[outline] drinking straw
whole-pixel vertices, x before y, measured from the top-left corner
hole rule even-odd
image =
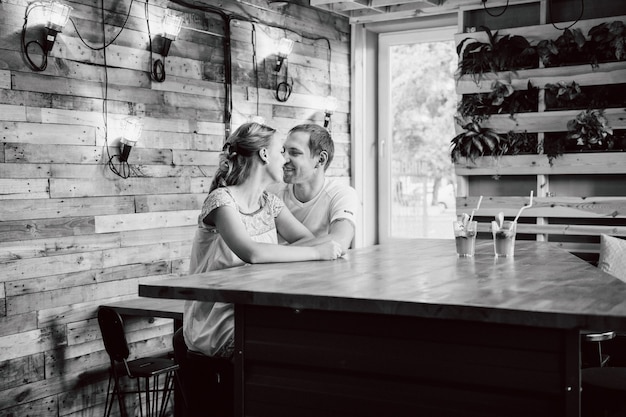
[[[524,205],[519,211],[513,222],[516,223],[521,214],[523,210],[532,206],[533,196],[533,190],[531,190],[530,195],[530,200],[528,205]]]
[[[474,213],[478,210],[482,201],[483,197],[482,195],[481,195],[478,201],[476,208],[472,210],[468,223],[468,224],[472,221]]]

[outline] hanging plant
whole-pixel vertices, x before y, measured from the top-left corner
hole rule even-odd
[[[459,162],[462,157],[468,158],[473,163],[475,163],[476,158],[487,155],[497,157],[503,154],[503,138],[493,129],[481,126],[478,122],[473,120],[462,126],[464,131],[456,136],[451,141],[451,157],[453,162]],[[462,123],[462,121],[457,120],[458,125]]]
[[[608,135],[612,135],[613,132],[603,111],[599,109],[581,111],[574,119],[570,120],[567,124],[568,133],[567,134],[568,139],[575,140],[577,145],[583,147],[591,149],[606,145],[606,139]]]

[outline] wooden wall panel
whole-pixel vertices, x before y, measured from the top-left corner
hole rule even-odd
[[[95,316],[99,304],[137,297],[137,283],[186,274],[199,211],[211,184],[227,131],[259,114],[282,134],[301,122],[322,123],[324,98],[332,91],[341,104],[332,119],[338,153],[328,173],[344,182],[350,181],[348,120],[350,75],[349,26],[346,19],[312,9],[302,1],[292,2],[283,12],[269,9],[266,0],[221,1],[224,12],[237,15],[230,24],[232,45],[232,121],[227,127],[224,49],[225,24],[217,13],[188,8],[167,0],[151,0],[148,6],[155,59],[163,59],[168,77],[161,83],[152,79],[148,33],[145,16],[145,0],[105,2],[105,37],[102,32],[100,0],[72,0],[72,22],[63,29],[50,53],[46,71],[33,71],[23,57],[20,41],[27,1],[0,1],[0,415],[35,415],[74,417],[102,415],[106,393],[108,361]],[[171,350],[172,320],[127,318],[126,323],[133,357]],[[285,104],[275,99],[276,78],[273,68],[276,41],[287,33],[296,41],[289,68],[295,91]],[[131,115],[143,119],[143,131],[129,158],[131,176],[126,179],[116,176],[106,163],[118,154],[123,120]],[[161,17],[169,10],[183,17],[183,29],[165,59],[159,55]],[[30,14],[28,40],[37,39],[42,10],[36,9]],[[253,71],[252,23],[246,19],[255,20],[258,72]],[[101,47],[107,37],[106,59]],[[41,59],[33,49],[33,60]]]

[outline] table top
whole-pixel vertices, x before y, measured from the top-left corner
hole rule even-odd
[[[232,303],[397,315],[490,322],[545,327],[626,330],[626,284],[575,256],[546,242],[517,241],[514,259],[494,257],[491,240],[477,241],[474,258],[460,258],[456,256],[454,240],[430,239],[406,239],[349,251],[345,258],[334,261],[283,263],[249,265],[179,278],[157,281],[139,285],[139,295],[148,297],[218,301]]]
[[[105,306],[114,308],[119,314],[146,317],[151,317],[170,318],[178,320],[183,320],[184,300],[176,299],[159,299],[143,297],[139,297],[130,299],[103,304]]]

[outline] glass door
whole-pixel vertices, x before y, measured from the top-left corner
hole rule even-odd
[[[449,155],[449,144],[455,134],[454,121],[457,100],[454,73],[457,67],[457,57],[453,37],[457,27],[422,30],[385,34],[381,34],[379,40],[379,162],[379,234],[381,242],[391,238],[453,238],[451,221],[456,218],[456,188],[454,168]]]

